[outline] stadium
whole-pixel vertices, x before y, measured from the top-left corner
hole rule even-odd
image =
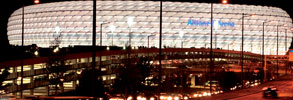
[[[264,46],[266,55],[275,55],[277,50],[277,39],[279,54],[281,55],[285,54],[292,40],[291,30],[288,28],[292,26],[292,21],[286,11],[275,7],[247,5],[227,4],[214,4],[213,15],[213,43],[213,48],[241,51],[242,28],[244,35],[244,51],[261,54],[263,34],[264,31]],[[91,1],[66,1],[62,2],[47,3],[28,6],[24,8],[24,45],[36,44],[40,47],[49,47],[58,36],[60,40],[60,46],[65,47],[77,45],[92,45],[92,25],[93,5]],[[155,1],[97,1],[97,45],[99,44],[100,32],[102,32],[102,40],[103,46],[125,46],[130,44],[135,47],[148,45],[148,37],[150,46],[158,47],[159,43],[160,9],[160,3]],[[210,39],[211,25],[210,21],[211,17],[211,7],[209,3],[177,2],[163,2],[163,16],[162,20],[163,46],[168,47],[179,47],[188,48],[192,47],[199,48],[210,48]],[[10,44],[17,45],[21,45],[22,13],[21,7],[13,13],[9,19],[8,26],[8,37]],[[242,24],[242,18],[244,21]]]

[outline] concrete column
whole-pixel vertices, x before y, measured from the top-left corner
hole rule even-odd
[[[77,58],[77,62],[80,63],[81,62],[81,58]]]
[[[74,59],[72,60],[73,62],[71,63],[76,64],[77,64],[77,60],[79,59]]]
[[[48,97],[50,94],[50,89],[49,85],[47,86],[46,87],[46,92],[48,93],[46,93]]]
[[[71,59],[70,62],[74,69],[78,68],[78,66],[76,62],[77,62],[77,59]]]
[[[50,87],[48,87],[51,85],[49,85],[47,86],[46,87],[46,93],[48,97],[50,94]],[[45,74],[48,76],[46,76],[49,80],[49,74]]]
[[[16,79],[13,80],[13,85],[16,85],[17,83],[17,79],[18,75],[16,74],[15,78],[16,76]],[[18,73],[17,72],[17,67],[13,67],[13,73]],[[17,96],[17,92],[14,92],[13,95]]]
[[[30,77],[30,83],[34,84],[32,85],[35,86],[34,79],[35,73],[34,69],[34,65],[31,65],[30,68],[31,71],[33,71],[33,76]],[[33,88],[31,89],[30,90],[30,95],[34,95],[34,88]]]
[[[72,86],[75,90],[77,85],[77,80],[74,80],[72,84]]]
[[[196,85],[195,81],[195,77],[198,77],[194,75],[191,77],[191,86],[189,87],[195,87]]]

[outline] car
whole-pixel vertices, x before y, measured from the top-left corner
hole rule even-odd
[[[211,83],[212,87],[216,87],[219,86],[219,82],[217,81],[211,81],[213,82],[207,81],[205,84],[206,87],[209,87]]]
[[[212,80],[214,81],[209,82],[211,81],[207,81],[204,85],[204,88],[206,88],[210,87],[210,83],[211,84],[213,89],[217,90],[221,89],[221,88],[218,81]]]
[[[264,98],[269,97],[277,98],[278,96],[277,90],[278,91],[276,87],[274,86],[267,86],[269,87],[265,87],[261,90],[263,90],[263,96]]]

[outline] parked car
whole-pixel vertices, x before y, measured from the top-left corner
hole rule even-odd
[[[205,89],[206,88],[210,87],[211,84],[212,86],[212,88],[216,90],[222,89],[221,88],[218,81],[210,81],[212,82],[208,81],[204,84]]]
[[[263,97],[265,98],[266,97],[270,97],[277,98],[278,96],[277,91],[278,91],[276,87],[272,86],[268,86],[270,87],[265,87],[261,90],[263,90]]]

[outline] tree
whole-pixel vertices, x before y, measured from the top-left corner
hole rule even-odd
[[[93,96],[95,95],[90,95],[92,94],[90,90],[92,88],[94,88],[97,92],[95,96],[95,97],[105,97],[104,93],[105,91],[102,81],[102,79],[97,78],[98,75],[100,74],[98,70],[94,71],[93,71],[90,69],[86,69],[82,71],[81,76],[79,79],[79,85],[76,90],[77,90],[77,94],[81,96]],[[92,80],[92,77],[95,77],[91,75],[96,75],[96,79],[97,80]],[[96,87],[92,87],[92,83],[96,84],[94,86]],[[94,72],[96,73],[93,73]]]
[[[223,71],[224,72],[220,72],[218,76],[219,81],[220,85],[221,86],[223,90],[227,91],[231,89],[229,88],[236,86],[238,81],[240,84],[240,82],[237,77],[236,73],[231,71],[227,72]]]
[[[119,66],[118,70],[118,74],[114,84],[112,88],[112,93],[116,94],[116,93],[120,94],[124,94],[125,97],[128,97],[128,95],[132,95],[136,100],[136,96],[140,93],[144,93],[147,96],[151,95],[149,91],[147,90],[151,88],[149,88],[149,84],[155,83],[150,80],[152,79],[146,80],[148,76],[153,76],[152,70],[155,68],[149,63],[150,62],[146,59],[148,58],[140,57],[135,59],[137,60],[131,63],[127,62],[125,62]]]
[[[186,73],[187,67],[184,65],[178,65],[178,69],[173,71],[170,71],[169,74],[164,75],[166,76],[162,84],[163,88],[162,90],[165,92],[169,92],[170,93],[175,92],[185,94],[183,93],[189,92],[188,89],[189,91],[189,86],[191,85],[189,81],[189,76],[188,78],[189,73],[187,71]],[[176,87],[176,88],[174,87],[175,85]]]
[[[2,73],[0,75],[0,90],[4,90],[6,87],[7,86],[3,86],[2,87],[3,83],[10,73],[9,70],[11,68],[7,67],[2,71]],[[0,72],[1,72],[1,71],[0,70]]]
[[[58,93],[58,84],[60,88],[62,93],[64,92],[64,88],[63,84],[65,73],[67,70],[67,63],[69,63],[66,59],[63,51],[59,50],[56,50],[57,48],[59,49],[59,47],[53,47],[52,50],[52,55],[48,57],[48,60],[45,67],[46,71],[48,72],[49,80],[51,84],[55,84],[55,95],[59,94]]]
[[[66,63],[69,63],[65,57],[66,51],[61,49],[60,47],[59,47],[61,43],[62,35],[60,31],[60,28],[58,26],[55,28],[57,35],[56,33],[56,37],[53,33],[53,36],[54,40],[50,42],[50,49],[51,47],[50,54],[51,54],[48,58],[48,60],[46,66],[45,66],[48,73],[49,80],[51,84],[55,84],[55,95],[59,94],[58,93],[58,83],[61,90],[61,93],[64,93],[64,88],[63,81],[65,81],[64,79],[65,73],[67,70],[67,68],[66,68],[68,64]]]

